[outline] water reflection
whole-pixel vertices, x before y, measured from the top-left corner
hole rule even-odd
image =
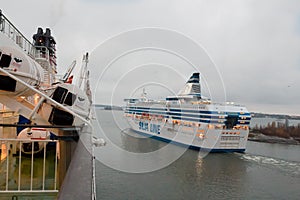
[[[205,153],[192,150],[188,150],[179,158],[174,162],[164,168],[153,172],[138,174],[127,173],[115,170],[108,167],[100,162],[96,163],[97,169],[97,193],[101,195],[101,199],[299,199],[300,193],[300,177],[295,175],[295,171],[299,171],[299,146],[287,146],[248,142],[246,154],[231,153],[225,154],[226,153],[209,154],[207,157]],[[123,133],[120,128],[113,125],[108,116],[108,112],[98,112],[99,116],[101,115],[106,133],[119,146],[127,151],[136,152],[149,152],[157,149],[161,149],[166,143],[148,138],[144,138],[126,129]],[[182,147],[171,145],[169,147],[172,151],[161,153],[158,158],[148,158],[151,160],[141,160],[141,162],[150,162],[156,165],[161,160],[166,159]],[[125,154],[121,153],[116,155],[118,160],[128,160]],[[104,152],[111,146],[109,145],[98,151]],[[108,159],[112,160],[112,154],[108,151]]]
[[[156,141],[148,137],[145,137],[141,136],[130,129],[126,129],[120,132],[120,133],[122,145],[122,148],[127,151],[139,153],[145,153],[152,152],[158,150],[167,145],[167,143]]]
[[[203,171],[203,166],[204,168],[203,163],[203,156],[202,158],[201,153],[199,153],[198,157],[195,163],[195,169],[196,175],[198,179],[201,179]]]

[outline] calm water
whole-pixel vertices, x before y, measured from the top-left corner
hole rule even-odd
[[[196,199],[300,199],[300,146],[248,142],[247,150],[245,154],[232,153],[233,154],[209,154],[203,158],[199,152],[192,150],[187,150],[179,159],[162,169],[147,173],[128,173],[113,169],[107,166],[106,162],[96,162],[97,194],[97,199]],[[122,152],[116,153],[112,150],[112,145],[130,152],[140,153],[150,152],[162,148],[168,144],[155,140],[141,137],[135,133],[130,131],[126,122],[122,117],[122,112],[114,111],[114,118],[110,111],[99,111],[97,113],[98,120],[100,125],[97,129],[98,136],[107,137],[107,146],[96,149],[95,154],[99,160],[100,155],[108,160],[117,160],[116,165],[128,165],[127,154]],[[159,163],[159,160],[154,159],[144,160],[140,162]],[[173,155],[169,154],[157,155],[161,160]],[[172,144],[173,153],[183,149]],[[136,163],[132,163],[133,168]]]

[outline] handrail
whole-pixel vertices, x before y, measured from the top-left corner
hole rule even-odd
[[[69,126],[65,125],[49,125],[45,124],[45,125],[27,124],[10,124],[0,123],[0,127],[30,127],[47,128],[52,128],[67,129],[72,130],[81,129],[84,127],[82,126],[75,126],[67,125]]]
[[[0,143],[3,142],[7,142],[5,141],[9,142],[7,141],[14,142],[12,141],[19,142],[25,142],[23,143],[32,142],[56,142],[59,140],[45,139],[26,139],[10,138],[0,138]]]
[[[96,200],[97,198],[97,196],[96,193],[97,195],[96,188],[97,190],[96,185],[96,176],[95,165],[95,161],[94,148],[94,144],[92,144],[92,150],[91,148],[92,154],[92,200]]]
[[[33,56],[33,51],[35,48],[33,44],[14,26],[8,19],[5,15],[4,16],[1,10],[0,11],[0,32],[2,32],[14,41],[17,45],[31,56]],[[18,39],[17,40],[18,36],[22,38],[22,40]]]
[[[0,145],[2,149],[1,157],[2,161],[6,161],[6,178],[5,180],[2,180],[2,184],[5,184],[0,187],[0,194],[3,193],[7,194],[8,193],[58,193],[56,180],[57,178],[57,167],[58,145],[58,140],[42,140],[18,139],[0,138]],[[39,159],[42,159],[42,176],[37,178],[33,176],[33,175],[38,168],[34,168],[35,164],[34,163],[35,158],[34,153],[34,149],[35,141],[43,145],[43,149],[41,149],[43,156]],[[49,162],[54,162],[55,167],[52,169],[49,168],[48,170],[54,170],[53,182],[53,185],[50,184],[46,185],[46,160]],[[27,144],[31,142],[32,148],[31,153],[30,160],[26,159],[28,161],[23,160],[23,155],[21,151],[22,147],[22,144]],[[50,161],[46,153],[48,149],[46,144],[50,142],[55,143],[55,161]],[[15,177],[17,181],[15,185],[10,185],[9,180],[13,178],[11,175],[14,171],[16,176]],[[22,168],[22,163],[24,162],[30,163],[30,171],[24,170]],[[21,183],[25,180],[30,182],[30,188]],[[34,181],[39,181],[43,187],[33,185]],[[18,160],[17,165],[15,165],[13,160]],[[13,154],[19,156],[14,158]],[[23,177],[31,177],[28,179]]]

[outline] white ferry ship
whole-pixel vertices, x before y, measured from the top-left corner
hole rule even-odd
[[[125,116],[133,130],[141,134],[149,136],[156,139],[181,145],[194,149],[215,152],[245,152],[249,131],[249,127],[251,116],[244,106],[224,103],[225,104],[213,103],[208,98],[203,98],[201,94],[200,73],[194,73],[187,82],[183,90],[176,96],[170,96],[161,101],[156,101],[147,99],[144,93],[140,99],[131,98],[124,100],[128,102],[125,111]]]

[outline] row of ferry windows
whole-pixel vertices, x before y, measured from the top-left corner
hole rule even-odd
[[[169,109],[171,110],[165,109],[151,109],[153,108],[146,109],[130,108],[126,108],[126,111],[132,112],[143,113],[157,113],[155,112],[163,113],[167,112],[176,113],[185,113],[189,114],[193,113],[212,114],[231,115],[242,115],[246,117],[251,115],[249,114],[251,113],[235,112],[225,112],[213,111],[189,110],[185,110]]]
[[[165,119],[162,117],[161,116],[160,120],[164,120],[166,122],[170,122],[174,125],[181,125],[190,127],[197,126],[197,127],[208,126],[208,129],[227,129],[225,125],[221,124],[204,124],[187,121],[179,120],[173,120]],[[232,128],[234,130],[247,130],[250,128],[246,125],[237,125]],[[138,119],[145,119],[145,117],[143,116],[136,115],[135,117]],[[129,114],[125,115],[128,117],[132,117],[135,115]],[[148,117],[147,119],[149,119]]]
[[[176,119],[177,118],[192,117],[197,118],[201,118],[203,120],[214,120],[221,119],[217,121],[219,122],[223,122],[224,121],[221,121],[226,119],[226,116],[222,116],[200,115],[183,114],[165,113],[147,113],[129,112],[127,111],[126,113],[134,114],[139,115],[150,117],[154,117],[152,118],[159,117],[172,117]],[[236,117],[240,120],[250,120],[250,117],[240,116],[242,117]],[[240,123],[244,123],[246,122],[242,122]]]
[[[223,141],[227,141],[230,140],[228,141],[235,140],[240,140],[240,137],[238,136],[221,136],[221,140]]]
[[[234,115],[238,114],[243,115],[250,115],[250,113],[240,112],[228,112],[218,111],[196,110],[189,110],[173,109],[169,109],[170,112],[177,112],[184,113],[182,112],[193,113],[197,113],[214,114],[225,114]],[[164,108],[154,108],[136,107],[129,107],[125,108],[129,111],[145,112],[154,111],[152,110],[161,111],[168,111],[168,109]]]

